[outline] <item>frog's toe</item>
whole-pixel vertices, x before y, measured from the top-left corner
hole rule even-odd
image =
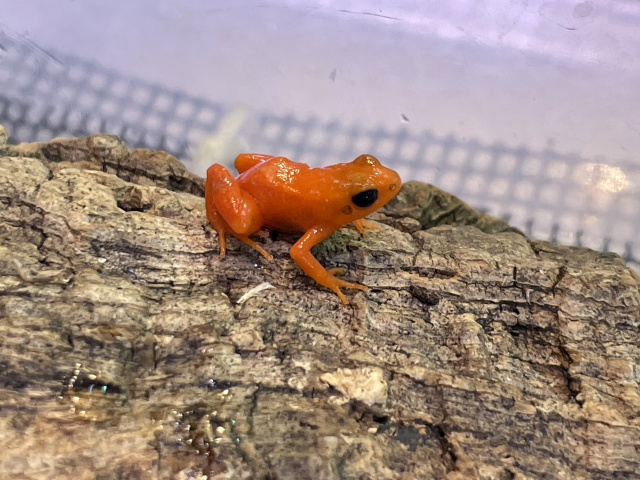
[[[366,286],[359,284],[347,282],[347,284],[345,285],[341,285],[341,287],[354,289],[359,290],[364,292],[368,291],[368,288]]]
[[[336,276],[341,276],[345,274],[346,273],[346,269],[343,267],[336,267],[328,269],[327,268],[327,272],[329,275]]]
[[[334,291],[338,296],[344,305],[346,305],[349,303],[348,300],[345,295],[341,292],[339,288],[335,288]]]
[[[341,301],[345,305],[349,303],[347,297],[342,293],[341,288],[349,288],[364,291],[368,290],[366,286],[355,283],[345,281],[335,277],[333,277],[333,280],[329,286],[332,291],[337,294]]]
[[[337,282],[336,282],[338,287],[341,288],[347,288],[359,290],[367,292],[366,291],[369,289],[365,286],[360,284],[349,282],[339,279],[336,278]]]
[[[336,277],[341,276],[345,274],[347,270],[342,267],[336,267],[327,270],[327,273],[333,277],[331,288],[335,291],[341,288],[346,288],[357,289],[363,291],[367,291],[367,287],[363,285],[351,282],[346,281]]]

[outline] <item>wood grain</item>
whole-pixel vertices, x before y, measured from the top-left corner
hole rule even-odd
[[[362,237],[351,227],[342,229],[315,251],[324,266],[348,266],[347,278],[370,286],[367,293],[349,293],[349,307],[304,275],[287,254],[294,236],[262,240],[275,257],[273,264],[231,238],[228,258],[219,260],[216,236],[205,220],[202,181],[167,153],[128,149],[118,138],[106,135],[13,146],[0,127],[0,478],[48,478],[225,479],[632,479],[640,473],[640,280],[617,255],[529,240],[503,222],[481,214],[436,187],[409,181],[395,201],[375,216],[382,229]],[[237,299],[265,281],[273,285],[239,305]]]

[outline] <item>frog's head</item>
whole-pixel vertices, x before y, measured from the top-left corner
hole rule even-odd
[[[399,175],[394,171],[381,165],[379,161],[371,155],[361,155],[348,165],[348,180],[344,185],[348,190],[349,194],[348,203],[340,210],[346,223],[363,218],[381,208],[393,198],[399,191],[402,183]]]

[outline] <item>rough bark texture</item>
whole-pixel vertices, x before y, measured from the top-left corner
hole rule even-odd
[[[362,237],[351,227],[341,230],[316,250],[323,265],[349,267],[347,278],[369,285],[368,293],[349,293],[349,306],[305,276],[288,256],[291,237],[263,240],[276,259],[271,265],[258,254],[231,238],[228,258],[219,260],[216,236],[204,218],[203,181],[191,174],[174,158],[162,152],[128,151],[118,138],[105,136],[12,146],[0,127],[0,478],[151,478],[344,479],[632,479],[640,473],[640,337],[640,280],[617,255],[529,240],[500,221],[486,217],[432,186],[408,182],[396,200],[376,216],[382,230]],[[265,281],[273,285],[241,304],[235,303],[244,293]]]

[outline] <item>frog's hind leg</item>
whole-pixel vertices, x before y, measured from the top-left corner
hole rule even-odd
[[[211,225],[218,234],[219,248],[220,252],[219,254],[220,258],[224,258],[226,255],[226,234],[230,229],[224,220],[217,211],[212,201],[212,196],[205,194],[206,209],[207,217]]]
[[[245,153],[237,156],[234,162],[235,167],[239,173],[242,173],[256,165],[267,161],[273,157],[273,156],[261,154],[251,154]]]
[[[215,206],[210,209],[207,203],[207,217],[212,226],[218,234],[220,253],[220,257],[223,258],[226,256],[226,240],[225,236],[227,232],[232,234],[241,241],[253,248],[263,255],[267,260],[271,261],[273,260],[273,256],[258,244],[252,240],[247,236],[241,236],[234,233],[216,209],[215,211]]]
[[[273,261],[273,256],[258,244],[254,241],[247,237],[236,236],[239,240],[253,248],[263,255],[267,260],[272,261]]]
[[[229,233],[258,251],[269,260],[272,260],[272,256],[248,237],[259,230],[263,223],[263,217],[259,207],[251,195],[243,190],[234,176],[223,165],[215,164],[208,169],[205,190],[205,202],[208,220],[219,235],[220,256],[224,257],[226,253],[225,233]]]

